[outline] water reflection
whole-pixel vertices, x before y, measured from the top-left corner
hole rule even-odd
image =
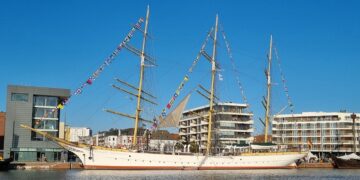
[[[148,180],[155,179],[163,180],[174,179],[208,179],[212,180],[223,179],[229,180],[234,179],[313,179],[360,179],[360,170],[350,170],[328,169],[282,169],[278,170],[230,170],[222,171],[224,170],[208,171],[139,171],[109,170],[35,170],[15,170],[7,172],[0,172],[0,180],[25,179],[31,179],[38,180],[45,179],[49,180],[66,179],[93,180],[112,179],[144,179]]]

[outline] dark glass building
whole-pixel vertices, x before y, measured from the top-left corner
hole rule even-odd
[[[20,127],[21,124],[25,125],[50,134],[57,137],[59,136],[60,110],[56,108],[59,103],[70,96],[70,91],[66,89],[20,86],[9,85],[7,91],[7,108],[5,128],[4,158],[12,157],[16,161],[61,161],[67,159],[65,150],[58,145],[39,134]]]

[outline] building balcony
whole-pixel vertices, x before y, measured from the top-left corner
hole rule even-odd
[[[221,135],[220,134],[219,139],[226,138],[236,138],[234,139],[243,138],[248,138],[252,136],[248,135],[244,135],[240,136],[236,135],[237,136],[233,135]]]
[[[198,132],[191,130],[190,130],[189,134],[196,134]]]
[[[228,140],[237,141],[250,141],[250,138],[248,137],[223,137],[218,139],[221,141],[230,141]]]
[[[180,123],[179,129],[180,128],[186,128],[191,126],[189,126],[181,125]]]
[[[195,138],[190,138],[190,142],[198,140]]]
[[[206,113],[198,113],[191,115],[187,115],[183,116],[183,118],[179,121],[185,121],[190,120],[201,117],[207,117],[208,116],[208,112]]]
[[[222,128],[222,127],[218,130],[220,131],[224,131],[239,132],[252,132],[255,130],[252,128],[248,128],[244,129],[246,128],[238,129],[234,129]]]
[[[349,152],[349,153],[353,151],[353,149],[351,148],[335,148],[337,149],[331,148],[322,148],[324,149],[318,148],[313,148],[309,151],[320,152]]]
[[[254,124],[253,120],[242,121],[236,120],[227,120],[223,119],[225,120],[217,120],[217,122],[229,123],[236,124],[251,124],[249,125]]]
[[[228,115],[226,114],[230,115],[234,115],[245,116],[252,116],[254,115],[250,113],[246,113],[241,111],[233,110],[235,111],[230,110],[226,111],[227,110],[223,111],[225,110],[219,110],[214,114],[223,114]]]
[[[208,129],[206,128],[202,128],[200,132],[203,133],[207,133],[208,131]]]
[[[195,121],[190,121],[190,126],[196,126],[197,124],[197,122]]]

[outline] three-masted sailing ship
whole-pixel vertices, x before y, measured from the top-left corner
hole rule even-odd
[[[142,86],[144,75],[144,62],[146,58],[145,50],[149,18],[149,7],[148,7],[145,20],[145,26],[143,32],[142,50],[135,50],[140,57],[141,63],[139,86],[134,88],[139,92],[136,94],[137,100],[136,115],[132,116],[124,114],[118,114],[123,116],[127,116],[135,120],[133,140],[133,150],[114,149],[84,145],[76,145],[52,136],[38,130],[28,128],[46,137],[55,141],[63,147],[77,155],[81,161],[85,169],[127,169],[148,170],[152,169],[171,170],[182,170],[186,169],[203,170],[236,169],[250,169],[254,168],[258,169],[269,168],[291,168],[295,166],[295,161],[304,157],[307,153],[293,152],[251,153],[231,156],[215,155],[211,153],[211,145],[214,111],[214,94],[216,71],[217,67],[216,56],[218,25],[218,16],[216,16],[215,26],[212,32],[213,46],[212,53],[205,58],[211,62],[211,89],[209,95],[208,129],[207,147],[205,154],[172,154],[148,153],[145,151],[139,152],[136,147],[138,126],[139,122],[143,120],[141,117],[141,110],[140,103],[145,99],[142,94],[144,93]],[[178,107],[173,110],[177,113],[169,113],[169,116],[177,116],[171,118],[180,119],[178,115],[182,113],[189,96],[186,96],[186,99],[182,101]],[[169,118],[167,116],[159,120],[163,121]]]

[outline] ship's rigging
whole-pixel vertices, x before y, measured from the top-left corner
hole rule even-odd
[[[211,64],[211,81],[209,90],[202,85],[198,85],[203,95],[209,100],[208,125],[208,132],[206,156],[198,155],[184,155],[166,154],[142,153],[125,150],[114,149],[90,146],[76,145],[50,135],[44,132],[26,126],[22,126],[55,141],[60,145],[77,155],[83,164],[85,169],[156,169],[173,169],[182,170],[186,169],[201,170],[226,169],[259,168],[287,168],[294,167],[294,161],[305,156],[301,153],[261,154],[254,155],[250,154],[238,156],[208,156],[212,154],[213,117],[216,112],[213,106],[216,105],[219,96],[215,96],[215,84],[216,76],[220,69],[219,63],[217,61],[217,50],[218,16],[216,16],[215,27],[210,31],[209,36],[213,41],[211,57],[202,47],[199,56],[204,56]],[[136,136],[139,121],[146,122],[142,115],[143,110],[141,105],[142,101],[151,104],[155,104],[156,97],[149,92],[144,90],[143,85],[146,62],[151,66],[155,64],[155,59],[150,57],[145,51],[149,13],[149,6],[147,12],[144,31],[138,28],[143,34],[142,48],[139,50],[125,42],[124,47],[140,57],[140,70],[139,85],[136,86],[123,80],[117,79],[121,86],[113,85],[114,88],[137,98],[136,110],[135,115],[126,114],[113,111],[112,113],[135,120],[135,125],[133,141],[133,148],[136,148],[137,143]],[[177,118],[182,111],[190,95],[187,95],[184,101],[181,101],[175,112]],[[176,92],[176,98],[190,77],[186,75]],[[191,73],[199,58],[197,59],[190,69]],[[173,98],[169,108],[174,103],[175,99]],[[174,115],[170,112],[169,115]],[[93,79],[89,83],[91,84]]]
[[[280,73],[281,80],[283,87],[284,92],[286,96],[288,105],[280,109],[280,111],[276,113],[276,115],[280,114],[286,110],[288,107],[290,110],[292,114],[294,111],[294,107],[290,96],[289,93],[284,74],[282,70],[280,60],[277,49],[276,48],[273,43],[273,39],[272,35],[270,35],[269,54],[268,52],[267,61],[267,69],[265,70],[265,74],[267,82],[266,85],[267,89],[266,93],[266,97],[263,97],[263,99],[262,104],[265,110],[265,120],[259,119],[263,124],[264,126],[264,142],[267,143],[268,141],[269,130],[271,123],[272,118],[271,111],[272,107],[271,106],[272,95],[271,94],[273,84],[274,84],[272,80],[272,71],[273,51],[274,51]]]
[[[143,123],[153,124],[153,129],[157,128],[157,122],[153,120],[144,118],[140,115],[143,110],[141,104],[144,102],[149,103],[153,105],[157,105],[155,96],[144,90],[143,86],[145,67],[150,66],[156,66],[156,59],[145,52],[146,48],[147,38],[150,37],[148,33],[149,15],[150,10],[148,6],[146,14],[144,30],[140,26],[144,21],[142,18],[135,24],[124,40],[96,71],[80,87],[74,91],[73,95],[78,95],[82,93],[83,88],[92,84],[106,66],[110,65],[123,47],[140,58],[140,74],[138,86],[136,86],[118,78],[114,79],[121,85],[119,86],[112,83],[112,87],[137,99],[135,115],[133,115],[108,109],[104,111],[134,120],[133,147],[137,146],[137,135],[139,123],[145,124]],[[210,30],[199,52],[185,76],[176,91],[163,110],[159,119],[159,127],[164,127],[169,126],[166,116],[166,110],[171,108],[183,88],[190,78],[190,75],[193,71],[200,58],[203,57],[211,63],[211,81],[209,90],[199,84],[196,92],[209,101],[209,128],[207,147],[206,153],[210,154],[211,144],[213,125],[213,116],[215,112],[213,106],[220,100],[215,94],[215,81],[218,74],[219,76],[219,81],[223,80],[222,74],[218,73],[220,70],[220,65],[216,61],[216,50],[218,43],[218,31],[219,27],[218,20],[218,16],[216,16],[215,26]],[[267,94],[263,102],[266,112],[264,126],[265,142],[267,142],[267,137],[269,125],[271,118],[270,112],[271,88],[271,69],[273,46],[271,35],[270,42],[270,46],[268,58],[268,68],[265,72],[267,80]],[[247,104],[247,99],[244,93],[244,90],[239,78],[239,72],[236,68],[229,42],[227,41],[225,33],[222,27],[220,25],[220,30],[225,43],[227,52],[231,62],[232,70],[235,75],[237,84],[239,87],[243,102]],[[293,104],[289,95],[285,78],[280,65],[280,60],[276,48],[274,48],[275,54],[279,67],[285,93],[288,101],[288,105],[291,109],[293,113]],[[140,31],[143,36],[141,49],[138,49],[129,43],[133,35],[136,30]],[[206,53],[205,48],[210,38],[213,42],[212,53]],[[69,99],[60,100],[60,102],[56,109],[62,109],[69,101]],[[171,126],[173,126],[179,120],[174,120]],[[280,112],[288,108],[284,107]],[[167,124],[164,126],[161,124]]]

